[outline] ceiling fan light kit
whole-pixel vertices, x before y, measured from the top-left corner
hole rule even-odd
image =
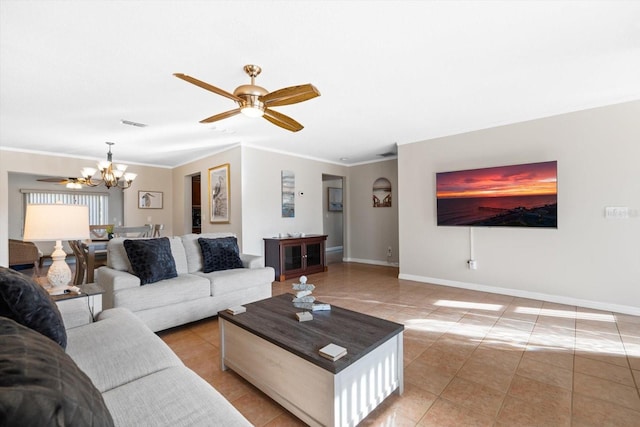
[[[270,109],[270,107],[288,105],[305,101],[316,97],[320,95],[319,91],[313,85],[309,84],[288,87],[271,92],[255,84],[255,79],[262,71],[258,65],[245,65],[244,70],[251,79],[251,83],[247,85],[242,85],[238,87],[231,93],[185,74],[175,73],[174,75],[179,78],[202,88],[233,100],[238,104],[238,108],[209,117],[200,121],[202,123],[209,123],[228,118],[241,113],[249,117],[262,117],[278,126],[293,132],[303,129],[301,124],[289,117],[276,111]]]
[[[122,190],[129,188],[137,176],[138,174],[126,172],[127,166],[121,164],[113,165],[112,158],[111,146],[115,144],[112,142],[105,142],[109,146],[109,150],[107,154],[107,160],[98,163],[98,169],[87,167],[83,168],[81,172],[83,182],[81,183],[94,188],[102,183],[108,188],[114,187],[124,189]],[[93,177],[99,171],[101,176],[100,180],[94,180]]]

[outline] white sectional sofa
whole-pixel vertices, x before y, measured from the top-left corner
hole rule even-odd
[[[231,427],[248,427],[252,425],[217,390],[183,364],[176,354],[131,311],[121,308],[104,310],[94,322],[88,304],[63,304],[58,308],[46,291],[27,276],[8,268],[0,267],[0,426],[11,426],[174,427],[218,426]],[[210,363],[221,363],[213,358]]]
[[[106,290],[103,296],[103,308],[128,308],[155,332],[215,315],[221,310],[234,306],[245,304],[270,297],[275,274],[273,267],[265,267],[262,256],[239,254],[243,267],[203,273],[203,256],[198,239],[222,239],[236,236],[230,233],[206,233],[169,237],[171,253],[175,262],[177,277],[161,280],[151,284],[141,285],[141,280],[132,273],[133,269],[123,243],[128,238],[115,238],[109,241],[107,251],[107,265],[97,270],[97,283]]]
[[[251,425],[218,391],[182,363],[175,353],[136,316],[126,309],[111,309],[101,312],[98,321],[67,330],[67,345],[66,352],[89,378],[101,394],[116,426],[243,426]],[[216,359],[210,363],[219,363]]]

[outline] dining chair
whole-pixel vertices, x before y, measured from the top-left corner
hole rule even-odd
[[[78,286],[86,283],[85,279],[87,271],[87,257],[85,252],[83,248],[83,243],[79,240],[69,240],[68,242],[73,252],[75,259],[75,271],[73,281],[73,286]]]
[[[154,224],[153,227],[153,233],[152,237],[161,237],[161,233],[164,228],[164,224]]]

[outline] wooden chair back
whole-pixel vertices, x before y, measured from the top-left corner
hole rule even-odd
[[[153,231],[151,225],[147,225],[143,226],[118,226],[114,227],[113,232],[115,237],[151,237]]]
[[[153,227],[153,233],[152,237],[161,237],[161,233],[164,228],[164,224],[154,224]]]
[[[87,247],[79,240],[70,240],[68,242],[73,252],[76,261],[75,270],[73,281],[73,286],[78,286],[86,283],[87,265],[87,253],[85,249]]]

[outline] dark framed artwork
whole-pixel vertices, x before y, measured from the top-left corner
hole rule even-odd
[[[163,209],[163,192],[153,191],[138,191],[138,209]]]
[[[230,166],[229,163],[214,167],[209,169],[209,184],[208,191],[209,197],[210,223],[230,223]]]
[[[328,187],[328,211],[340,212],[343,211],[343,197],[342,188]]]

